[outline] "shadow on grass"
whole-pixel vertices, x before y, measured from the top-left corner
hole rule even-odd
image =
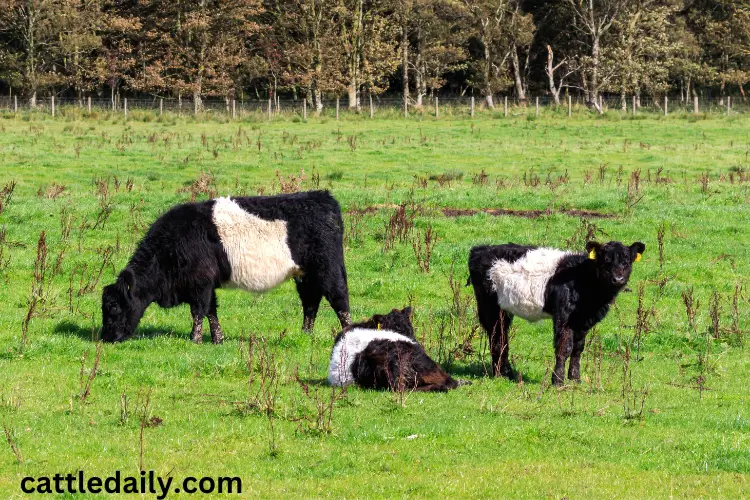
[[[67,320],[59,323],[54,327],[53,332],[56,334],[67,337],[77,337],[83,340],[96,342],[100,339],[101,327],[97,326],[93,327],[80,325]],[[190,332],[183,334],[179,333],[175,335],[174,330],[167,330],[160,328],[147,326],[143,327],[139,327],[134,334],[125,340],[136,340],[144,338],[152,338],[162,336],[190,339]],[[210,335],[204,335],[204,342],[211,342]]]
[[[492,379],[493,377],[491,367],[489,363],[474,362],[467,364],[454,364],[446,371],[453,377],[467,377],[479,379]],[[542,378],[532,376],[522,373],[522,378],[524,383],[539,384]],[[512,380],[504,377],[497,377],[503,380],[507,380],[514,383],[518,382],[517,378]]]
[[[329,386],[328,379],[326,378],[301,378],[300,376],[299,381],[305,385],[323,387]]]

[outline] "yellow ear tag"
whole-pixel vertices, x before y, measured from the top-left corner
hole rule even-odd
[[[377,330],[380,330],[381,329],[381,325],[379,322],[377,325]]]
[[[594,249],[592,249],[589,254],[589,259],[594,260],[596,259],[596,250]]]
[[[641,253],[637,253],[636,257],[634,261],[634,262],[638,262],[641,261],[642,257],[642,255]]]

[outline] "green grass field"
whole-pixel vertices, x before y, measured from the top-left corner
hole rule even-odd
[[[742,116],[605,117],[556,115],[459,117],[363,118],[224,122],[144,115],[86,117],[64,109],[56,119],[38,115],[0,117],[0,204],[0,315],[0,416],[6,435],[0,446],[0,497],[21,496],[20,479],[84,470],[87,475],[138,474],[140,466],[163,476],[240,476],[247,497],[457,497],[586,498],[746,497],[750,492],[750,397],[747,347],[750,316],[750,118]],[[474,382],[447,394],[373,392],[354,388],[334,396],[324,382],[337,320],[324,302],[313,337],[301,333],[302,311],[292,282],[264,295],[219,290],[219,314],[227,339],[222,346],[191,344],[189,307],[147,309],[135,339],[103,347],[96,362],[101,290],[126,263],[149,224],[168,207],[195,197],[267,194],[318,188],[330,189],[346,211],[346,259],[354,320],[409,304],[415,308],[415,326],[429,353],[457,376]],[[511,335],[510,358],[523,375],[520,383],[490,377],[488,345],[476,322],[472,288],[466,288],[468,250],[475,244],[515,241],[582,250],[590,234],[602,240],[645,241],[644,260],[634,266],[629,293],[622,293],[607,318],[590,334],[582,365],[582,384],[551,388],[552,324],[516,321]],[[414,224],[403,241],[389,237],[387,223],[401,203]],[[421,268],[413,248],[429,228],[435,236],[428,273]],[[481,209],[533,211],[508,215],[488,213]],[[41,232],[45,233],[46,261],[37,249]],[[692,295],[694,318],[685,312]]]

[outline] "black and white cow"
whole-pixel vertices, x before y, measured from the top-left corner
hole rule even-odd
[[[348,288],[343,251],[343,225],[339,203],[325,190],[276,196],[224,198],[175,206],[154,222],[115,283],[104,288],[102,300],[103,327],[102,336],[103,341],[121,341],[133,334],[148,305],[154,302],[165,308],[188,303],[193,319],[192,340],[198,343],[202,342],[204,317],[208,317],[213,343],[222,343],[223,336],[217,315],[216,287],[231,286],[254,292],[265,292],[293,276],[303,307],[303,329],[312,331],[321,299],[325,297],[337,314],[342,326],[350,324]]]
[[[639,261],[646,246],[639,241],[628,246],[613,241],[603,245],[595,242],[587,242],[586,253],[574,253],[553,249],[519,245],[511,243],[497,246],[478,246],[471,249],[469,260],[470,281],[474,288],[480,322],[489,335],[494,374],[514,378],[515,374],[508,360],[508,334],[514,315],[533,322],[545,319],[553,319],[556,362],[552,378],[554,385],[563,384],[565,364],[570,356],[568,379],[580,381],[580,358],[583,351],[587,332],[605,317],[612,302],[629,281],[633,262]]]
[[[345,386],[355,383],[360,387],[378,389],[432,391],[445,391],[456,388],[460,383],[453,379],[432,360],[416,340],[411,322],[411,307],[400,310],[393,309],[388,315],[376,315],[364,322],[352,325],[344,329],[336,338],[329,367],[329,383],[334,386]]]

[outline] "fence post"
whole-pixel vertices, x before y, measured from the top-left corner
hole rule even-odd
[[[233,98],[232,101],[232,118],[235,119],[236,117],[236,99]]]
[[[731,112],[731,96],[727,96],[727,114],[728,116]]]
[[[504,116],[507,117],[508,115],[508,97],[506,96],[504,96]]]
[[[406,98],[403,99],[404,107],[404,117],[407,118],[408,118],[408,102]]]
[[[439,117],[439,103],[438,98],[439,97],[435,96],[435,116],[437,120]]]
[[[198,112],[198,106],[199,108],[198,102],[199,100],[197,95],[195,95],[193,99],[194,109],[194,116],[197,116]]]
[[[373,94],[369,93],[369,97],[370,115],[371,120],[374,116],[374,109],[373,104],[372,95]]]
[[[539,115],[539,98],[537,95],[536,99],[535,112],[535,116],[538,117]]]
[[[307,118],[307,104],[306,95],[303,99],[303,119],[306,120]]]
[[[280,113],[280,97],[277,93],[276,98],[276,114],[279,115]]]
[[[336,119],[338,122],[339,118],[340,99],[340,97],[339,99],[338,95],[336,98]]]
[[[159,113],[160,116],[162,116],[163,112],[163,98],[160,98]]]
[[[474,96],[471,96],[471,101],[470,112],[472,119],[474,116],[475,104],[475,100]]]
[[[17,113],[18,109],[17,95],[14,95],[14,113]]]
[[[54,118],[55,114],[55,98],[53,95],[51,98],[51,114]]]
[[[268,115],[268,119],[269,121],[271,120],[272,112],[272,100],[269,96],[268,103],[268,107],[267,111]]]
[[[572,115],[572,97],[569,93],[568,95],[568,117],[571,117]]]
[[[87,99],[87,112],[90,113],[91,113],[91,96],[88,96]]]
[[[123,107],[124,112],[124,116],[127,117],[128,111],[127,102],[127,98],[124,98]]]
[[[694,98],[694,113],[697,114],[699,113],[699,100],[697,95],[695,95]]]
[[[665,93],[664,100],[664,115],[667,116],[668,116],[668,97]]]
[[[636,115],[636,97],[637,96],[633,95],[632,100],[632,114],[635,115]]]

